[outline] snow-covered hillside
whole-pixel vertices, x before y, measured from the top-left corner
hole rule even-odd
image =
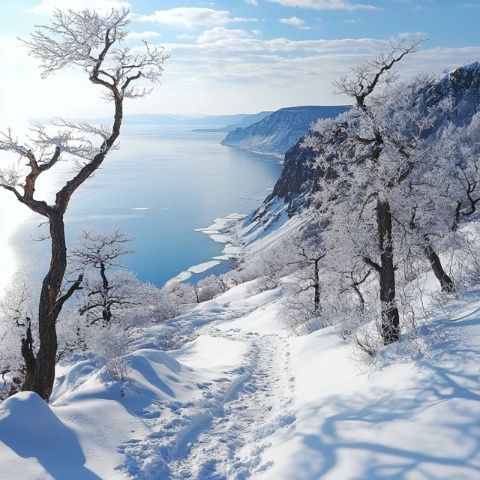
[[[368,365],[361,361],[352,346],[341,340],[331,326],[300,338],[292,336],[281,320],[282,287],[259,293],[255,281],[235,287],[218,298],[195,307],[167,325],[151,328],[142,346],[125,357],[128,367],[125,380],[116,379],[104,368],[98,369],[93,360],[79,360],[59,369],[52,402],[49,406],[33,393],[16,394],[0,406],[0,460],[3,478],[42,479],[187,479],[381,479],[478,479],[480,470],[480,387],[478,361],[480,353],[480,299],[477,291],[450,302],[444,313],[433,317],[423,328],[422,339],[431,345],[424,356],[406,341],[382,349],[375,364]],[[172,326],[187,339],[179,348],[166,352],[160,349],[163,332]]]
[[[326,118],[335,117],[349,108],[342,106],[303,106],[301,107],[295,107],[283,108],[248,126],[231,131],[222,142],[222,144],[236,147],[265,154],[276,155],[282,157],[288,149],[294,145],[308,130],[311,124],[321,118]]]
[[[309,146],[304,144],[303,138],[299,140],[285,154],[283,171],[273,190],[272,194],[267,198],[267,202],[273,199],[280,198],[289,203],[289,209],[292,214],[307,203],[320,177],[328,176],[330,159],[324,158],[316,167],[312,168],[315,158],[319,155]],[[426,102],[423,113],[427,116],[428,109],[447,100],[451,102],[453,114],[448,117],[455,125],[464,125],[469,123],[478,110],[478,104],[480,100],[480,63],[476,62],[458,68],[442,76],[433,83],[425,92]],[[432,129],[426,132],[425,136],[435,137],[441,130],[442,124],[446,119],[440,115],[433,122]],[[314,128],[309,131],[307,135],[313,136],[318,135]]]

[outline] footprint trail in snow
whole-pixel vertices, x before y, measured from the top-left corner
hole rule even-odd
[[[249,347],[241,365],[229,372],[222,374],[214,381],[199,385],[203,390],[202,398],[198,402],[164,404],[158,406],[158,410],[144,415],[144,420],[152,432],[149,436],[141,440],[133,440],[121,449],[127,459],[122,467],[132,478],[144,480],[157,478],[208,480],[241,480],[251,478],[256,474],[269,468],[269,463],[262,463],[262,453],[269,445],[269,437],[280,428],[292,428],[294,418],[289,412],[293,396],[294,380],[289,373],[289,355],[287,341],[279,335],[240,331],[236,329],[222,330],[216,328],[218,321],[207,329],[208,335],[244,342]]]

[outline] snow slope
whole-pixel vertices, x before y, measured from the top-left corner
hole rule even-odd
[[[479,355],[480,325],[479,317],[480,301],[459,302],[455,307],[453,318],[446,323],[441,319],[431,327],[444,330],[445,338],[434,345],[428,357],[375,366],[366,371],[355,364],[353,351],[330,329],[320,330],[308,336],[293,339],[291,343],[292,372],[295,379],[296,392],[293,410],[296,416],[295,427],[292,431],[277,432],[272,439],[272,446],[266,453],[264,461],[272,463],[272,468],[257,478],[290,479],[480,479],[480,395],[479,370],[475,360]]]
[[[92,360],[82,360],[60,369],[50,407],[30,392],[16,395],[0,405],[0,464],[3,478],[40,479],[260,479],[480,479],[480,388],[478,359],[480,355],[480,292],[473,292],[457,300],[452,300],[444,312],[423,327],[422,335],[431,345],[426,356],[415,352],[405,342],[382,350],[374,366],[359,362],[356,352],[329,328],[301,337],[291,337],[280,321],[281,288],[259,293],[256,281],[235,287],[216,299],[194,307],[178,318],[151,329],[139,349],[124,358],[129,365],[128,381],[115,381]],[[174,328],[181,340],[179,347],[167,353],[159,350],[164,332]]]

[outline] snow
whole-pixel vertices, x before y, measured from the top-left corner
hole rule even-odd
[[[93,359],[79,359],[58,369],[56,386],[49,406],[33,393],[19,393],[0,405],[0,460],[3,478],[42,479],[46,478],[229,479],[315,480],[320,479],[478,479],[480,475],[480,389],[478,359],[480,355],[480,292],[473,291],[449,302],[444,313],[437,313],[421,332],[430,346],[425,356],[411,349],[406,340],[380,350],[376,363],[367,365],[350,344],[341,340],[331,327],[293,338],[280,321],[282,287],[260,292],[257,280],[237,286],[213,300],[194,306],[178,318],[151,328],[143,344],[122,359],[128,366],[127,380],[115,380]],[[178,349],[165,352],[154,345],[167,327],[187,337]]]
[[[478,299],[465,310],[459,305],[454,322],[445,325],[447,341],[440,342],[432,350],[429,357],[372,368],[366,371],[354,363],[352,347],[345,345],[331,329],[324,329],[307,336],[293,339],[291,343],[292,373],[295,379],[296,395],[294,408],[296,419],[294,431],[275,434],[264,460],[272,462],[272,468],[257,478],[295,479],[422,478],[448,479],[452,478],[473,479],[480,477],[480,424],[477,420],[480,412],[480,386],[477,366],[470,361],[479,353],[480,321],[478,314],[480,303]]]
[[[201,263],[188,268],[187,270],[182,272],[167,282],[167,284],[173,282],[182,282],[189,279],[192,275],[202,273],[212,268],[221,263],[220,261],[216,260],[213,260]]]
[[[292,235],[292,233],[297,232],[306,221],[300,214],[289,218],[288,213],[288,205],[280,198],[276,198],[269,203],[265,205],[255,213],[255,218],[246,220],[240,229],[239,235],[244,239],[245,245],[243,251],[246,256],[253,257],[268,249],[276,246],[281,239]]]
[[[91,479],[99,478],[85,465],[86,457],[78,438],[67,423],[62,422],[47,404],[36,394],[29,392],[22,392],[6,400],[0,407],[0,454],[3,478],[42,479],[74,478]]]
[[[224,217],[215,219],[212,225],[204,228],[200,228],[196,230],[209,236],[213,241],[224,244],[223,255],[215,258],[222,259],[226,259],[234,257],[235,255],[239,253],[240,249],[239,241],[236,235],[236,229],[240,221],[245,218],[245,215],[237,213],[232,213]]]
[[[186,347],[178,351],[175,356],[180,362],[193,368],[214,370],[234,368],[240,363],[243,356],[248,352],[245,343],[241,341],[204,334],[188,344]]]
[[[205,262],[201,263],[189,268],[188,271],[194,274],[202,273],[219,264],[221,262],[215,261],[207,261],[209,262]]]

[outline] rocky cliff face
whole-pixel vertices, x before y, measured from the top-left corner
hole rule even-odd
[[[343,106],[305,106],[303,107],[294,107],[284,108],[272,113],[263,119],[245,128],[238,128],[230,132],[222,142],[222,144],[241,148],[261,153],[283,156],[288,149],[298,142],[299,139],[304,136],[312,123],[321,118],[328,118],[335,117],[350,107]]]
[[[314,171],[309,166],[314,158],[313,151],[302,146],[302,140],[300,140],[286,152],[283,171],[273,190],[272,194],[265,200],[263,208],[258,211],[265,210],[265,206],[281,199],[288,204],[288,211],[291,216],[308,202],[316,177],[328,171],[327,165]],[[441,77],[426,93],[428,100],[425,105],[431,106],[448,97],[452,99],[455,106],[455,116],[452,120],[459,126],[469,122],[474,114],[480,111],[480,63],[477,62],[460,68]],[[441,126],[445,118],[439,118],[429,135],[433,134]]]

